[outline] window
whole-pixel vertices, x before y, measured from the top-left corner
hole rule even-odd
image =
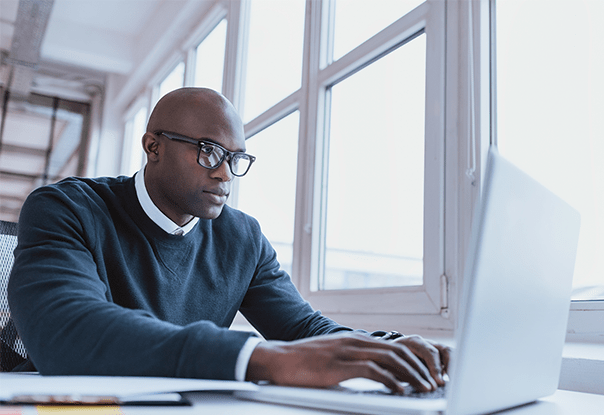
[[[184,62],[179,62],[176,66],[159,84],[158,91],[158,98],[162,97],[168,93],[174,90],[184,86],[184,76],[185,66]]]
[[[282,267],[291,274],[294,257],[294,239],[295,227],[299,137],[301,115],[299,109],[301,105],[299,93],[301,84],[305,9],[305,1],[299,0],[285,2],[277,0],[251,0],[248,9],[249,33],[245,51],[246,61],[242,72],[243,107],[247,152],[256,156],[257,160],[248,174],[237,182],[238,194],[233,202],[236,207],[257,218],[265,234],[275,249]]]
[[[335,18],[334,25],[333,60],[337,60],[350,51],[422,3],[424,0],[373,0],[369,2],[365,0],[335,0]]]
[[[277,252],[278,259],[283,268],[291,275],[292,267],[294,231],[295,196],[297,165],[299,118],[299,113],[296,111],[247,140],[246,145],[246,151],[258,158],[246,176],[240,180],[237,207],[258,219],[261,225],[263,232]]]
[[[425,35],[420,35],[367,67],[329,88],[330,110],[328,147],[326,161],[326,208],[324,261],[317,289],[340,289],[421,285],[423,281],[424,163],[425,54],[426,48]]]
[[[139,171],[144,163],[144,155],[142,145],[142,137],[146,131],[147,113],[147,107],[141,106],[134,115],[129,118],[128,119],[125,126],[124,139],[124,150],[122,156],[122,173],[130,176]]]
[[[604,141],[602,137],[602,122],[604,111],[604,56],[600,47],[604,40],[604,29],[599,22],[604,18],[604,3],[597,1],[532,1],[497,2],[497,76],[498,146],[501,152],[580,211],[582,222],[573,286],[573,300],[604,300],[604,164]]]
[[[247,56],[245,90],[245,102],[243,110],[243,116],[244,122],[248,122],[301,87],[305,0],[251,0],[250,5],[249,28],[249,38],[247,48]]]
[[[444,123],[442,110],[444,101],[444,3],[427,1],[415,8],[408,7],[394,18],[390,16],[363,42],[336,60],[332,59],[338,29],[337,3],[324,1],[320,10],[312,9],[310,15],[322,19],[310,21],[308,132],[301,141],[301,148],[305,148],[299,172],[306,182],[298,193],[304,195],[298,209],[307,209],[297,222],[298,260],[294,257],[293,271],[303,296],[324,313],[345,324],[368,327],[372,324],[401,328],[415,317],[400,319],[401,314],[420,314],[437,326],[450,328],[450,322],[442,318],[448,296],[442,246],[444,242]]]
[[[224,67],[225,46],[227,30],[227,20],[223,18],[220,22],[204,40],[197,46],[195,53],[196,58],[195,63],[195,76],[194,85],[206,87],[222,92],[222,87]]]
[[[401,8],[397,2],[380,1],[363,23],[336,6],[341,1],[291,2],[253,0],[249,3],[249,41],[241,46],[243,107],[248,152],[258,157],[252,171],[237,183],[238,192],[230,203],[258,218],[286,270],[312,305],[346,325],[345,317],[360,313],[378,315],[419,314],[437,319],[439,328],[451,329],[451,323],[442,318],[448,296],[443,254],[444,182],[444,3],[409,1]],[[347,19],[357,20],[357,26],[372,21],[371,28],[349,46],[338,47],[339,59],[334,59],[334,46],[345,38]],[[389,327],[402,328],[399,317]],[[339,27],[336,23],[341,10]]]

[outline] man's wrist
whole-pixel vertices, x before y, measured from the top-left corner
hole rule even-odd
[[[240,381],[245,381],[249,363],[251,356],[256,348],[263,340],[258,337],[254,336],[250,336],[244,344],[240,351],[236,361],[235,372],[235,380]]]
[[[280,346],[285,342],[277,341],[266,341],[257,345],[252,354],[249,360],[246,378],[247,381],[264,381],[275,382],[274,375],[281,370],[283,370],[283,366],[279,362],[277,358],[283,351]]]

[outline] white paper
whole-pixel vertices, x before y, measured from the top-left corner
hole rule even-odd
[[[35,374],[15,373],[0,373],[0,401],[9,401],[18,396],[49,396],[64,397],[69,396],[76,397],[112,397],[125,400],[135,396],[161,393],[203,391],[252,391],[257,390],[258,386],[248,382],[208,380],[196,379],[145,377],[88,376],[43,376]]]

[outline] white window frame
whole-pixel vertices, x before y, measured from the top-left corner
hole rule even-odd
[[[583,301],[575,300],[571,302],[568,326],[567,327],[567,340],[574,342],[583,341],[600,343],[604,344],[604,301],[600,300]]]
[[[488,143],[490,126],[488,22],[481,20],[486,9],[488,17],[488,0],[478,0],[474,6],[477,10],[471,19],[477,28],[470,37],[463,28],[468,18],[463,9],[465,2],[429,0],[329,66],[325,50],[326,33],[324,28],[329,7],[328,0],[307,0],[302,87],[245,125],[246,138],[250,137],[296,110],[300,111],[298,166],[292,279],[303,295],[316,308],[341,323],[370,330],[382,328],[448,335],[455,329],[458,285],[461,279],[473,208],[480,191],[481,149],[487,149],[479,143],[484,140]],[[422,29],[427,35],[426,76],[427,87],[426,112],[426,168],[425,183],[431,183],[425,194],[425,245],[433,251],[432,261],[427,261],[423,286],[359,290],[310,291],[311,281],[317,277],[321,194],[322,145],[325,90],[354,68],[369,62]],[[230,88],[226,94],[240,111],[244,86],[246,20],[249,1],[231,2],[230,18],[240,23],[229,25],[225,82]],[[471,160],[475,171],[473,180],[466,175],[467,165]],[[469,60],[476,69],[469,72]],[[234,53],[237,59],[234,69],[232,60]],[[458,122],[459,116],[468,122]]]
[[[444,235],[444,99],[445,95],[444,60],[445,56],[444,15],[444,3],[427,1],[333,63],[329,63],[325,55],[327,36],[324,21],[329,12],[329,2],[324,2],[321,7],[314,7],[310,26],[311,36],[310,52],[315,54],[310,61],[307,87],[309,91],[309,114],[317,114],[309,123],[309,130],[313,132],[308,146],[307,159],[303,165],[307,172],[299,175],[308,178],[305,195],[299,195],[298,199],[306,202],[305,210],[312,212],[303,223],[303,229],[297,229],[302,248],[293,250],[302,253],[294,263],[294,268],[300,277],[300,289],[303,296],[324,313],[341,321],[345,319],[356,320],[359,314],[407,314],[440,316],[442,310],[447,308],[447,300],[443,245]],[[374,60],[419,32],[424,32],[426,37],[426,89],[424,227],[424,284],[419,287],[378,288],[374,289],[311,291],[312,281],[318,279],[321,235],[321,216],[323,200],[323,142],[325,138],[324,116],[327,90],[341,79]],[[446,323],[440,328],[450,328],[450,321],[437,318],[440,323]],[[312,2],[313,7],[320,2]]]

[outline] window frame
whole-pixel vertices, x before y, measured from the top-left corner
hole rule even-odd
[[[416,321],[413,325],[429,326],[451,331],[452,325],[448,317],[448,277],[445,272],[444,249],[444,131],[444,100],[445,92],[444,69],[445,64],[444,3],[428,0],[336,61],[329,64],[327,39],[329,35],[325,18],[329,14],[330,2],[308,2],[305,50],[306,55],[302,88],[307,92],[305,132],[300,138],[299,179],[304,182],[298,187],[296,225],[293,251],[299,254],[294,257],[293,276],[302,294],[315,308],[345,324],[359,326],[358,319],[369,320],[392,320],[391,326],[401,327],[400,315],[413,316],[405,322]],[[323,148],[327,88],[348,76],[421,31],[427,36],[426,71],[427,96],[426,101],[426,144],[425,183],[437,183],[425,192],[425,218],[437,218],[425,221],[425,244],[437,259],[425,262],[424,286],[351,290],[311,291],[312,280],[317,278],[321,231]]]

